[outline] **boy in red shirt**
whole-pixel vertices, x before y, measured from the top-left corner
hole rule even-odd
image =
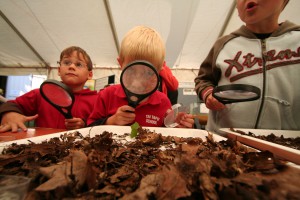
[[[92,62],[88,54],[80,47],[72,46],[67,48],[61,52],[58,72],[63,83],[70,87],[73,92],[75,99],[71,112],[74,117],[71,119],[67,119],[57,110],[45,100],[41,96],[39,89],[35,89],[13,100],[1,105],[0,110],[1,121],[0,132],[10,131],[9,130],[16,133],[19,127],[25,132],[27,129],[24,123],[29,121],[34,120],[37,127],[42,127],[62,129],[76,129],[86,127],[86,121],[93,108],[93,106],[97,96],[97,92],[87,89],[83,89],[84,85],[87,80],[92,79],[93,74],[92,69]]]
[[[171,108],[171,104],[167,96],[158,90],[142,101],[134,108],[128,105],[128,102],[124,91],[121,85],[113,85],[103,90],[98,93],[98,98],[95,104],[93,111],[88,119],[89,126],[100,125],[129,125],[137,121],[141,126],[158,127],[164,126],[164,117],[167,110]],[[118,61],[122,69],[130,63],[136,60],[144,60],[151,63],[159,73],[162,68],[165,57],[165,46],[159,34],[153,29],[143,26],[137,26],[128,32],[122,42],[121,45]],[[178,127],[187,128],[193,127],[194,121],[191,114],[183,114],[180,119]]]

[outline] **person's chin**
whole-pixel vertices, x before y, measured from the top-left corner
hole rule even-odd
[[[67,76],[63,78],[63,82],[68,85],[72,85],[77,83],[78,81],[77,77],[75,76]]]

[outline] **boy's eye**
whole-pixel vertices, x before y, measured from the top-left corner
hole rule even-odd
[[[79,68],[85,67],[84,66],[84,64],[80,62],[76,62],[78,63],[75,63],[75,66]]]
[[[63,60],[59,63],[63,66],[71,66],[73,64],[78,68],[84,68],[86,64],[84,62],[78,61],[74,61],[74,62],[71,60],[65,59]]]
[[[62,64],[66,66],[70,66],[72,63],[72,62],[68,60],[64,60],[63,59]]]

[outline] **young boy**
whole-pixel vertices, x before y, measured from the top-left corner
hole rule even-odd
[[[300,130],[300,93],[298,87],[300,84],[299,73],[300,75],[300,54],[299,50],[300,44],[300,27],[288,21],[278,24],[278,18],[289,0],[256,0],[251,1],[237,0],[237,8],[240,19],[246,24],[238,30],[228,35],[217,40],[217,41],[200,67],[199,73],[195,80],[195,88],[199,97],[204,101],[210,110],[209,115],[207,129],[213,131],[218,131],[221,127],[272,129],[279,129]],[[228,104],[224,105],[215,99],[212,95],[213,88],[218,85],[225,85],[228,84],[248,84],[261,88],[261,97],[259,100],[240,103]]]
[[[164,126],[164,116],[167,110],[171,108],[171,104],[167,96],[160,91],[156,91],[144,100],[134,108],[128,105],[128,101],[122,87],[119,83],[118,85],[113,85],[103,90],[98,93],[98,98],[95,104],[93,111],[88,119],[89,126],[99,125],[103,124],[108,125],[129,125],[137,121],[142,126],[160,127]],[[128,64],[136,60],[144,60],[151,63],[156,69],[158,73],[161,69],[165,58],[165,46],[159,34],[153,29],[143,26],[137,26],[128,32],[122,41],[118,61],[122,70]],[[185,114],[181,118],[179,127],[184,127],[189,128],[193,127],[194,121],[191,115]]]
[[[92,62],[88,54],[80,47],[72,46],[67,48],[61,52],[58,72],[62,82],[72,89],[75,99],[71,112],[74,117],[71,119],[66,119],[62,114],[46,101],[41,96],[39,89],[35,89],[15,99],[0,106],[0,114],[2,117],[0,131],[1,132],[12,130],[12,132],[16,132],[20,128],[25,132],[27,129],[24,123],[28,121],[35,120],[35,125],[38,127],[42,127],[62,129],[76,129],[86,127],[86,121],[93,108],[94,103],[97,97],[97,92],[87,89],[83,89],[84,85],[87,80],[92,79],[93,74],[92,69]]]

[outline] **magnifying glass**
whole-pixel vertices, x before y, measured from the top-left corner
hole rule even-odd
[[[53,106],[60,112],[64,115],[66,119],[70,119],[72,118],[71,111],[74,101],[74,96],[71,89],[67,86],[61,82],[54,80],[46,80],[41,84],[40,88],[40,92],[43,98]]]
[[[128,105],[135,108],[142,100],[149,96],[156,91],[159,85],[159,76],[156,70],[152,64],[146,61],[142,60],[137,60],[127,65],[123,70],[121,74],[120,81],[123,89],[127,97],[127,99],[129,103]]]
[[[252,101],[255,100],[259,99],[261,95],[261,91],[258,87],[250,85],[244,84],[232,84],[230,85],[224,85],[215,87],[212,94],[214,98],[215,98],[222,103],[225,104],[240,102]]]

